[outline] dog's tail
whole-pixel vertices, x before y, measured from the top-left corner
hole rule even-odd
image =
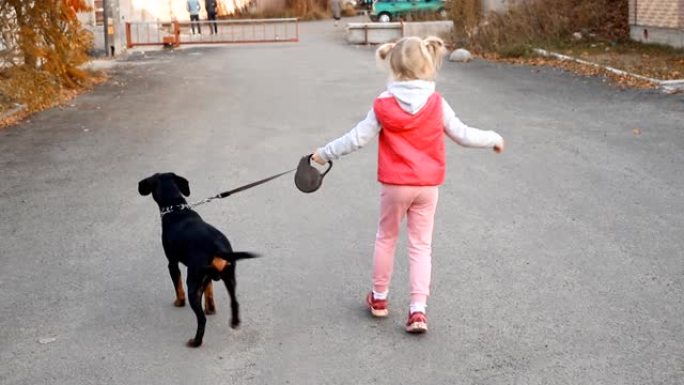
[[[204,275],[209,276],[212,280],[216,281],[220,279],[222,271],[232,262],[242,259],[250,259],[259,257],[259,255],[254,253],[246,252],[233,252],[225,255],[219,255],[213,259],[210,265],[202,267],[202,271]]]
[[[235,261],[243,259],[251,259],[259,257],[261,255],[249,252],[232,252],[228,257],[228,259]]]

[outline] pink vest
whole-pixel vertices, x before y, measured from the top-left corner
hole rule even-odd
[[[426,103],[418,113],[413,115],[403,110],[394,97],[382,98],[377,98],[374,103],[374,111],[381,127],[379,138],[378,165],[378,180],[382,183],[396,185],[425,186],[435,186],[443,183],[445,175],[445,154],[442,97],[436,92],[431,95]]]

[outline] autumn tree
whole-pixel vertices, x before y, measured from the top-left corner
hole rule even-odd
[[[1,46],[4,50],[0,91],[30,105],[49,97],[64,88],[70,89],[77,88],[87,81],[88,75],[78,68],[88,59],[87,53],[92,44],[92,35],[81,26],[76,13],[89,10],[85,0],[0,0],[0,30],[2,34]]]

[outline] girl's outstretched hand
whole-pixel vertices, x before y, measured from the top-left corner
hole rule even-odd
[[[505,146],[505,142],[502,140],[500,144],[495,145],[494,148],[493,148],[496,153],[502,153],[504,150]]]
[[[326,161],[322,159],[317,151],[312,155],[312,160],[318,164],[321,165],[325,165],[326,163]]]

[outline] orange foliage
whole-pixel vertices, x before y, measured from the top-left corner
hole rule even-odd
[[[70,20],[76,20],[78,12],[83,12],[91,10],[91,7],[83,0],[66,0],[62,2],[63,6],[63,11],[66,17]]]
[[[50,1],[0,0],[4,12],[12,13],[16,18],[16,25],[12,26],[16,32],[16,48],[19,53],[19,64],[4,71],[3,76],[8,80],[3,83],[15,86],[13,87],[0,86],[0,91],[30,106],[40,103],[38,99],[60,94],[63,88],[76,89],[86,85],[89,75],[78,67],[89,59],[87,53],[92,45],[92,35],[81,26],[76,13],[91,9],[85,0],[54,0]],[[28,83],[20,82],[21,89],[17,88],[17,82],[12,80],[12,75],[16,78],[31,79]]]

